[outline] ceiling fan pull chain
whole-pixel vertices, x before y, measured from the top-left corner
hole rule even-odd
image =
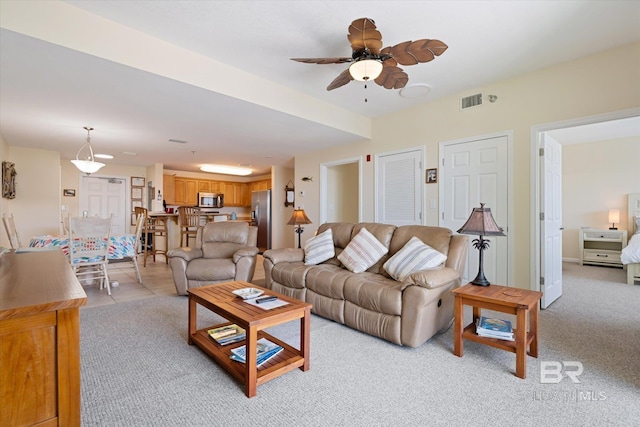
[[[368,101],[366,95],[367,84],[365,83],[364,87],[365,91],[365,97],[364,102],[367,103]]]

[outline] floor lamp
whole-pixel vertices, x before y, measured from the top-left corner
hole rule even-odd
[[[291,218],[287,224],[290,225],[295,225],[298,227],[294,230],[298,235],[298,248],[301,248],[301,234],[304,230],[302,229],[301,225],[310,224],[312,223],[305,213],[304,209],[298,208],[300,209],[295,209]]]
[[[477,276],[471,283],[480,286],[489,286],[490,282],[485,277],[483,269],[483,251],[489,247],[489,240],[485,240],[482,236],[505,236],[502,228],[497,225],[493,217],[489,208],[484,208],[485,203],[481,203],[479,208],[474,208],[468,220],[457,232],[461,234],[478,234],[479,238],[472,241],[475,248],[479,250],[479,270]]]

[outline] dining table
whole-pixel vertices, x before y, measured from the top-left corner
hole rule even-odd
[[[118,259],[122,259],[130,257],[135,257],[137,253],[137,249],[136,234],[125,234],[123,235],[114,235],[109,237],[110,242],[108,255],[108,259],[113,260]],[[61,249],[65,256],[69,257],[69,237],[61,235],[41,235],[30,238],[29,248],[52,248],[57,247]]]

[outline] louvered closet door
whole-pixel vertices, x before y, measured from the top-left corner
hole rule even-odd
[[[424,152],[420,149],[376,155],[376,211],[375,222],[398,225],[407,225],[422,224],[423,189],[421,165]]]

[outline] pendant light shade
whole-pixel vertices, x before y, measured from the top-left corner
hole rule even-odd
[[[351,75],[355,80],[362,81],[374,80],[381,74],[383,67],[382,63],[380,61],[372,59],[363,59],[355,62],[349,67],[349,71]]]
[[[76,155],[76,159],[71,161],[80,171],[88,175],[96,172],[100,169],[106,164],[95,161],[93,151],[90,142],[90,132],[94,128],[84,126],[84,129],[87,130],[87,138],[86,142],[78,151]],[[86,160],[80,160],[79,158],[80,154],[85,147],[88,147],[89,155]]]

